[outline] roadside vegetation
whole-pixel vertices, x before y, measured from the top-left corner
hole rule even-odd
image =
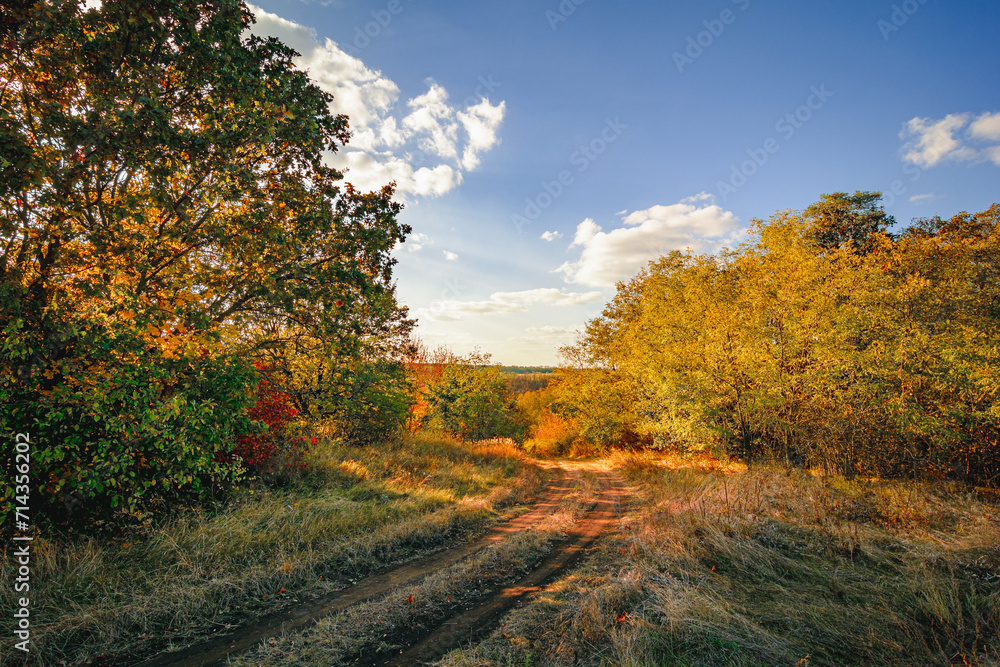
[[[879,193],[830,194],[802,211],[781,211],[767,220],[753,220],[750,238],[737,248],[706,256],[673,252],[654,261],[633,279],[619,284],[617,294],[566,354],[570,368],[555,410],[574,420],[583,438],[609,446],[632,443],[670,451],[714,451],[746,462],[771,461],[851,476],[955,479],[982,486],[997,486],[1000,472],[1000,204],[979,213],[916,220],[900,232],[881,206]]]
[[[530,604],[510,613],[491,637],[476,647],[452,652],[440,664],[446,667],[497,665],[1000,665],[1000,505],[960,485],[848,479],[764,466],[724,465],[712,457],[643,454],[616,455],[613,462],[636,488],[635,510],[584,567],[550,586]]]

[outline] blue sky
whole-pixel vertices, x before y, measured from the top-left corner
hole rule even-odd
[[[983,210],[1000,199],[1000,4],[993,0],[801,1],[732,0],[612,3],[598,0],[487,3],[415,0],[309,2],[258,0],[256,32],[277,36],[303,54],[298,64],[335,96],[334,110],[350,115],[354,139],[330,161],[349,170],[346,179],[369,189],[396,179],[413,236],[396,252],[399,297],[419,320],[418,335],[432,347],[443,344],[462,354],[477,346],[504,364],[556,364],[558,347],[574,341],[574,331],[599,314],[618,281],[634,275],[648,260],[675,248],[704,252],[738,244],[749,221],[785,208],[802,209],[827,192],[882,190],[887,210],[904,224],[917,217]]]

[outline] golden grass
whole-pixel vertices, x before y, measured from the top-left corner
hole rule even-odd
[[[502,517],[498,513],[523,501],[541,486],[541,477],[516,448],[505,443],[463,444],[442,438],[415,436],[396,444],[365,448],[347,448],[322,440],[309,460],[309,468],[291,488],[246,492],[216,513],[188,510],[146,535],[134,535],[117,541],[38,539],[33,543],[32,586],[33,659],[39,664],[75,663],[103,653],[136,652],[155,645],[186,643],[215,626],[231,624],[290,602],[294,595],[318,594],[341,587],[349,579],[477,532]],[[12,586],[0,591],[0,604],[12,610]],[[11,558],[4,554],[2,579],[11,582]],[[13,655],[4,649],[4,663]]]
[[[448,666],[593,664],[625,665],[1000,665],[1000,509],[952,485],[829,479],[802,472],[760,468],[749,471],[707,459],[618,454],[613,463],[643,491],[622,524],[620,534],[605,541],[599,556],[549,589],[541,598],[508,616],[493,637],[476,648],[451,653],[441,664]]]
[[[441,621],[491,592],[511,583],[527,573],[592,501],[600,490],[590,476],[585,473],[574,482],[574,488],[557,510],[531,529],[517,533],[413,584],[404,586],[381,598],[355,606],[320,620],[316,625],[306,630],[267,640],[243,656],[231,658],[229,664],[234,666],[275,665],[329,667],[353,664],[360,656],[367,660],[380,656],[387,657],[398,653],[405,639],[415,631],[432,632]]]

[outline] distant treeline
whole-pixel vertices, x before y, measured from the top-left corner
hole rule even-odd
[[[509,374],[529,374],[552,373],[556,370],[554,367],[542,366],[501,366],[502,372]]]

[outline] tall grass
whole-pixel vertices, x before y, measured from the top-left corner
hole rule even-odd
[[[450,655],[443,665],[565,664],[668,665],[1000,665],[1000,509],[953,485],[848,480],[763,468],[748,471],[708,461],[657,460],[645,454],[618,458],[618,465],[643,494],[617,536],[605,543],[600,556],[506,620],[499,632],[479,647]]]
[[[542,480],[534,467],[525,465],[520,453],[510,444],[465,445],[442,438],[415,436],[396,444],[354,449],[322,440],[310,456],[307,469],[281,489],[246,491],[223,508],[183,510],[174,518],[147,532],[104,541],[43,536],[34,541],[32,572],[32,658],[39,664],[75,663],[105,653],[133,652],[190,642],[201,634],[291,602],[293,595],[315,595],[335,589],[372,570],[457,539],[496,520],[498,511],[520,502],[537,489]],[[0,592],[0,605],[13,609],[11,586]],[[5,554],[2,579],[12,581],[11,558]],[[19,657],[4,647],[3,663],[14,664]]]

